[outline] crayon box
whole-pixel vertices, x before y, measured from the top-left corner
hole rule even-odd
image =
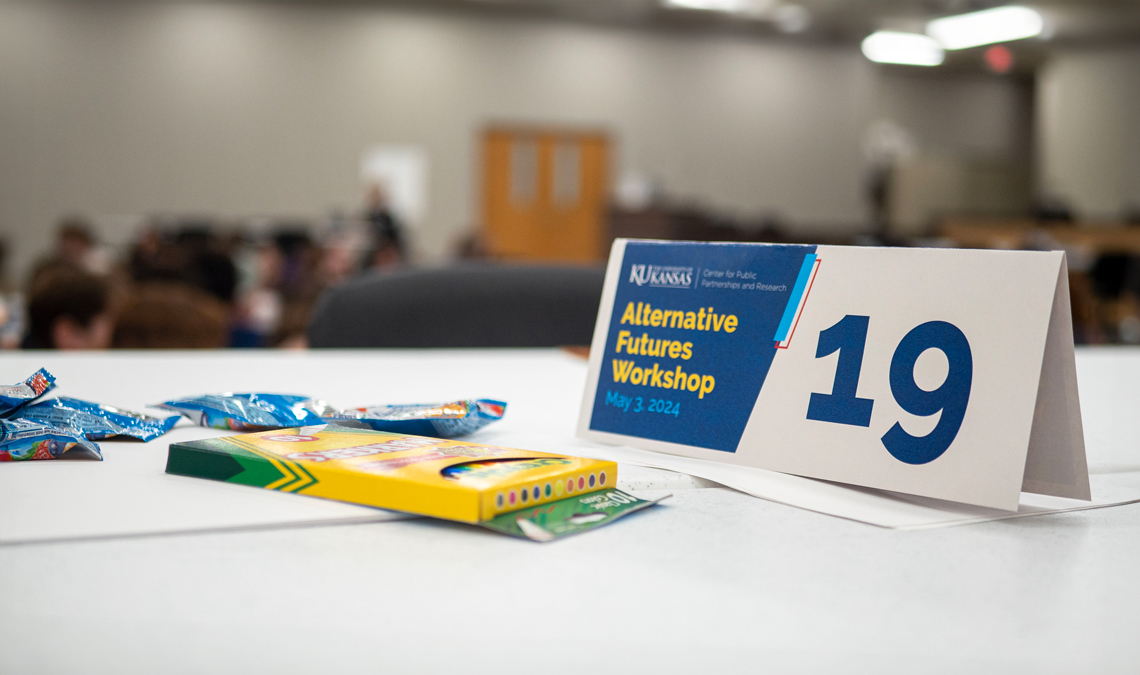
[[[330,425],[273,430],[234,436],[170,444],[166,473],[221,481],[348,502],[470,523],[482,523],[502,514],[614,487],[618,471],[614,462],[564,456],[457,441],[334,426]]]

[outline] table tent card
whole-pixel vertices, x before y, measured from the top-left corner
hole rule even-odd
[[[1010,511],[1017,510],[1021,491],[1084,500],[1091,499],[1076,379],[1066,261],[1062,252],[1044,252],[671,242],[619,240],[613,245],[590,358],[590,367],[579,424],[579,436],[598,441]]]

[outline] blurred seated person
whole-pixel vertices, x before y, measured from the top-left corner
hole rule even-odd
[[[331,229],[322,240],[319,260],[314,276],[315,284],[320,290],[340,283],[355,276],[360,272],[361,252],[370,246],[371,233],[362,228],[341,221],[335,220]]]
[[[109,309],[109,292],[107,282],[102,278],[62,262],[42,265],[31,283],[28,310],[29,331],[23,343],[24,348],[76,350],[105,349],[110,346],[112,325]]]
[[[57,232],[57,238],[51,254],[37,265],[33,273],[33,277],[40,268],[62,263],[96,274],[102,274],[108,271],[108,260],[98,247],[90,224],[83,218],[76,216],[68,216],[60,222]]]
[[[237,270],[230,254],[224,250],[224,244],[208,225],[186,225],[171,237],[164,237],[157,227],[151,226],[142,231],[131,253],[127,266],[131,280],[140,283],[154,281],[179,282],[197,287],[213,295],[225,303],[234,302],[237,283]]]
[[[377,245],[369,254],[367,262],[367,268],[383,270],[395,268],[403,264],[404,260],[404,255],[402,249],[399,244],[391,240],[381,240]]]
[[[459,260],[478,260],[487,259],[491,257],[490,251],[486,245],[484,238],[476,231],[474,231],[460,238],[456,250],[456,255]]]
[[[237,284],[237,269],[229,252],[225,250],[225,244],[212,225],[208,224],[186,225],[176,234],[175,245],[185,253],[185,264],[184,281],[211,294],[226,304],[234,303]]]
[[[280,247],[269,241],[257,249],[251,268],[250,285],[240,296],[236,305],[230,343],[231,347],[268,347],[269,336],[278,328],[281,320],[283,301],[280,289],[283,283],[286,262],[286,258]]]
[[[112,343],[113,348],[136,349],[184,349],[221,348],[227,346],[229,338],[228,307],[209,293],[189,285],[169,282],[148,282],[137,285],[128,293],[115,322]]]
[[[367,194],[365,218],[370,227],[373,246],[367,257],[365,266],[371,268],[385,268],[397,266],[406,260],[406,249],[401,226],[391,213],[386,192],[380,184],[372,184]]]
[[[149,225],[141,231],[131,251],[126,263],[130,278],[136,282],[159,280],[180,281],[185,277],[186,255],[175,243],[165,236],[157,225]]]
[[[1140,225],[1140,200],[1126,205],[1123,211],[1123,222],[1129,226],[1135,226]]]
[[[306,332],[315,301],[298,301],[285,305],[282,310],[281,320],[277,329],[269,339],[269,346],[284,349],[308,349],[308,342]]]
[[[7,242],[0,237],[0,349],[14,349],[20,347],[20,341],[24,331],[24,307],[23,294],[16,288],[10,284],[6,273],[7,251]]]
[[[315,274],[320,262],[320,250],[314,243],[309,233],[309,225],[302,223],[283,225],[271,238],[272,245],[279,254],[279,268],[274,279],[267,278],[265,282],[285,296],[307,293],[315,282]]]
[[[326,247],[317,246],[309,235],[307,225],[292,224],[281,228],[258,250],[250,285],[242,294],[237,304],[230,346],[247,347],[304,346],[298,339],[304,335],[309,310],[323,289],[355,271],[355,251],[350,242],[338,242],[332,239]]]

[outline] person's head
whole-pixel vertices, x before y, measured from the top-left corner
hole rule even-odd
[[[318,275],[318,282],[322,285],[330,285],[338,283],[352,276],[357,270],[357,252],[352,248],[345,245],[333,245],[324,248],[319,264]]]
[[[0,291],[6,291],[8,283],[7,274],[7,241],[2,237],[0,237]]]
[[[366,208],[370,211],[379,211],[386,210],[388,206],[388,195],[384,185],[379,182],[372,182],[367,189],[365,199]]]
[[[259,247],[256,254],[254,271],[255,275],[255,285],[260,288],[275,289],[281,285],[286,261],[281,249],[271,243]]]
[[[209,250],[204,250],[199,252],[192,258],[189,273],[189,280],[195,285],[228,305],[233,303],[237,286],[237,269],[231,257],[227,254]]]
[[[86,221],[78,217],[67,217],[60,223],[56,248],[56,255],[59,259],[74,265],[82,266],[86,264],[88,256],[95,242],[90,227]]]
[[[115,348],[140,349],[176,349],[221,348],[226,346],[229,338],[228,309],[225,304],[207,292],[188,284],[165,282],[149,282],[137,285],[131,289],[117,314],[112,343]]]
[[[370,255],[369,268],[374,269],[387,270],[398,267],[403,263],[404,259],[401,248],[397,242],[391,239],[387,239],[380,242],[376,249],[373,250]]]
[[[108,308],[108,286],[105,280],[75,267],[59,266],[39,274],[32,285],[28,305],[29,333],[29,346],[36,348],[73,350],[78,349],[104,349],[110,346],[112,322]]]

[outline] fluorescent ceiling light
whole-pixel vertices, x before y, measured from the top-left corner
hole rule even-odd
[[[762,18],[771,13],[774,0],[662,0],[662,4],[666,7],[678,9],[716,11],[756,18]]]
[[[863,40],[861,47],[863,53],[869,60],[880,63],[925,66],[938,66],[944,61],[944,48],[935,40],[922,34],[887,31],[877,31]]]
[[[1020,6],[1007,6],[934,20],[929,22],[926,29],[927,34],[937,40],[944,48],[953,50],[1034,37],[1041,34],[1045,28],[1043,16],[1034,9]]]
[[[748,9],[750,4],[747,0],[664,0],[664,5],[668,7],[697,10],[716,11],[735,13],[744,11]]]
[[[773,19],[777,27],[781,32],[794,34],[802,32],[807,29],[810,24],[811,18],[810,13],[803,7],[799,5],[780,5],[773,13]]]

